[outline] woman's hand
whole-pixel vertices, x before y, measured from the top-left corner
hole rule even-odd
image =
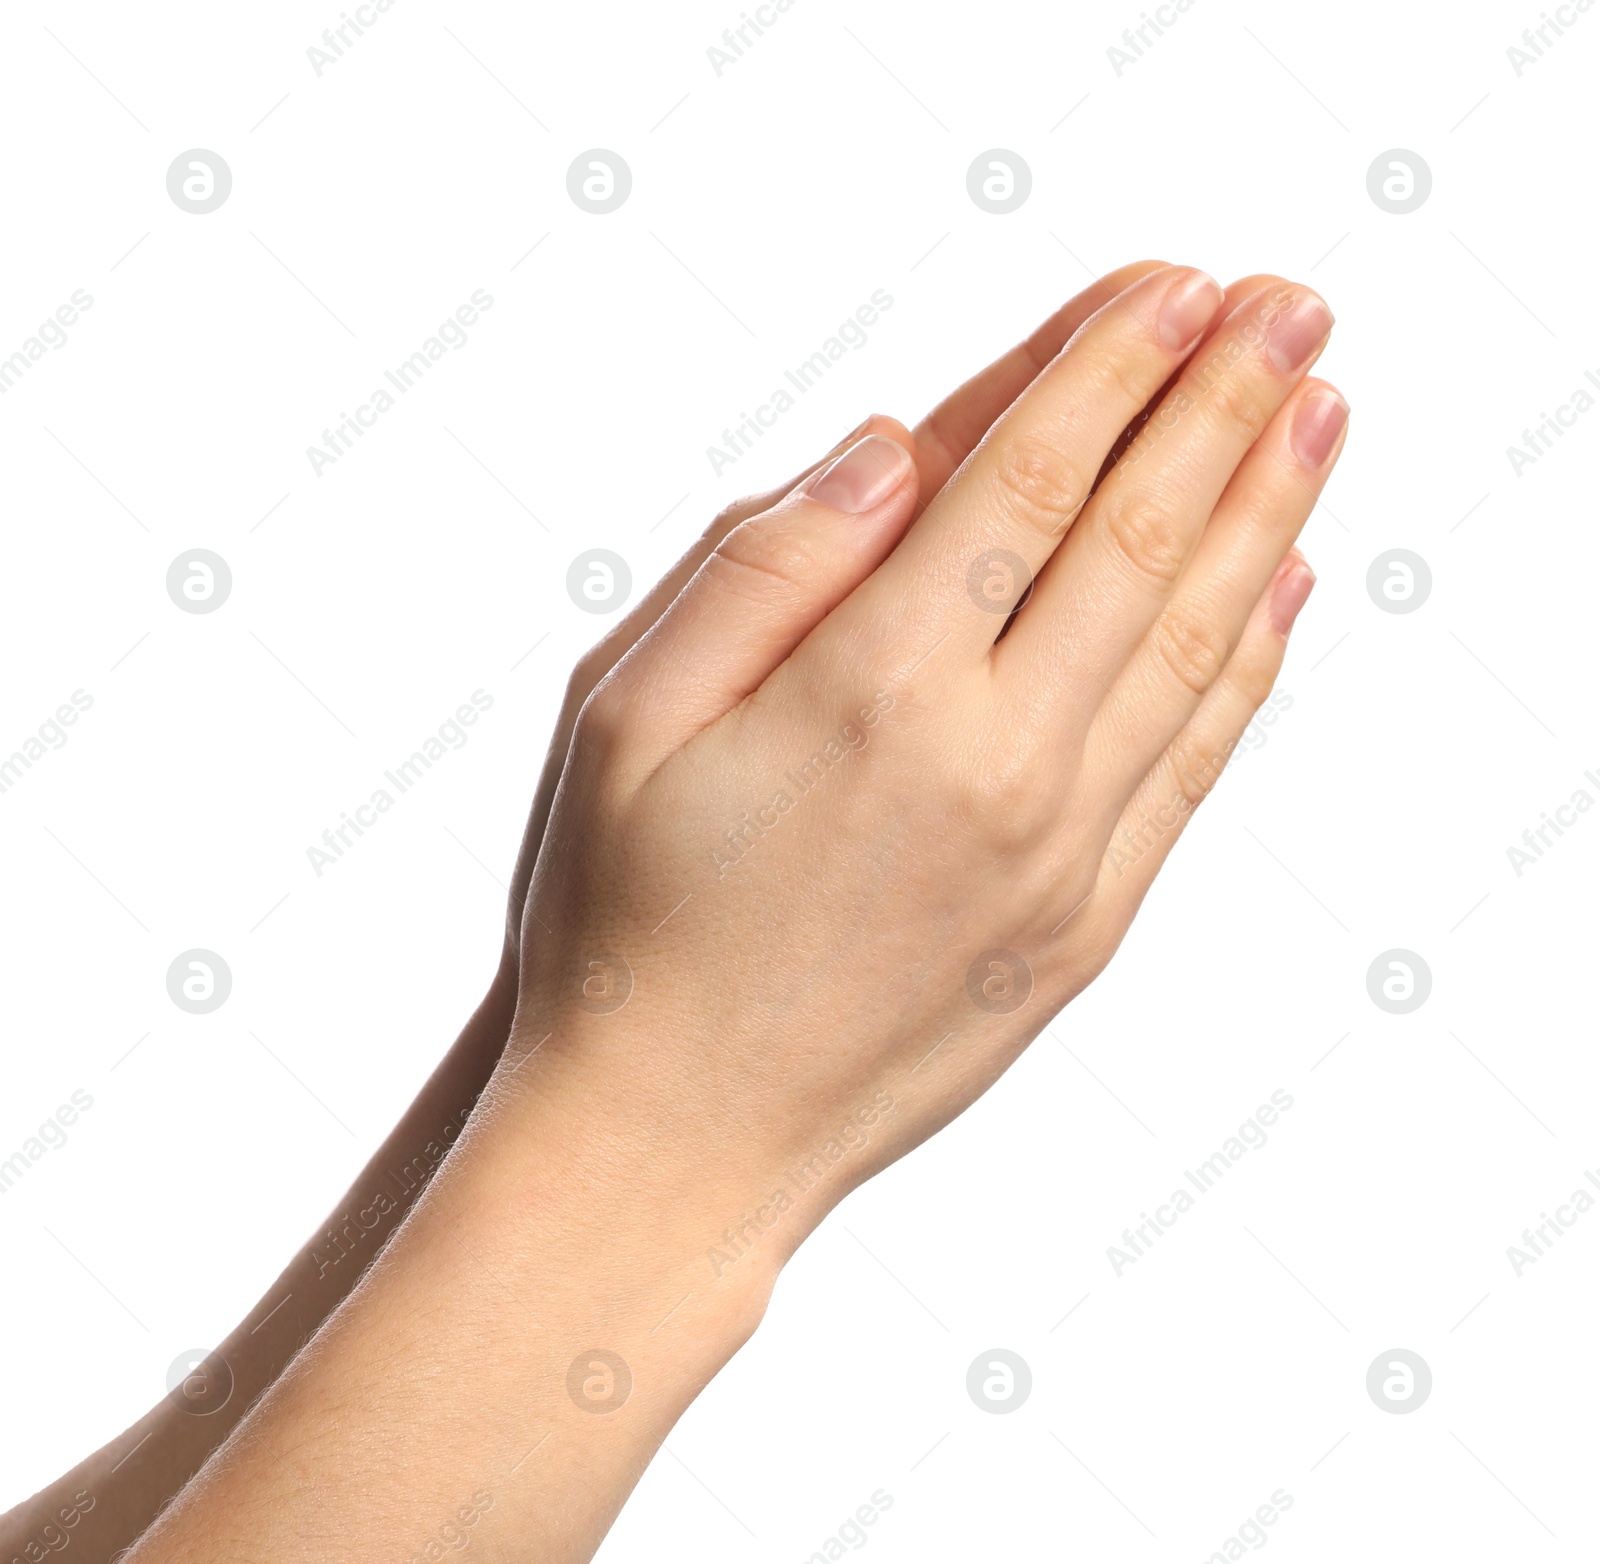
[[[816,1164],[816,1177],[765,1252],[774,1268],[840,1195],[961,1112],[1112,956],[1154,875],[1270,689],[1313,576],[1291,547],[1333,463],[1346,415],[1337,392],[1303,378],[1333,323],[1316,295],[1275,280],[1252,288],[1185,364],[1222,304],[1220,289],[1201,274],[1173,266],[1142,277],[1094,315],[995,427],[914,525],[917,469],[900,442],[871,435],[795,494],[730,531],[663,615],[584,703],[529,896],[517,1021],[503,1074],[509,1092],[580,1091],[594,1156],[669,1169],[684,1197],[715,1188],[721,1212],[768,1204],[788,1169]],[[1091,498],[1105,456],[1158,394],[1160,404]],[[849,1157],[815,1159],[852,1120],[872,1130]],[[719,1249],[720,1221],[698,1248]]]
[[[1086,320],[970,453],[919,516],[921,441],[872,433],[775,505],[738,522],[579,705],[518,919],[518,1006],[505,1056],[465,1135],[369,1275],[134,1552],[133,1560],[430,1556],[468,1543],[484,1561],[586,1559],[680,1413],[758,1322],[780,1264],[841,1194],[961,1112],[1111,956],[1155,873],[1271,686],[1312,577],[1292,546],[1339,451],[1346,408],[1330,387],[1304,378],[1332,323],[1316,295],[1267,277],[1222,293],[1188,268],[1147,268]]]

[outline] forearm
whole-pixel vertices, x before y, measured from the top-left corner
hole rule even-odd
[[[119,1436],[0,1520],[0,1559],[27,1558],[27,1546],[87,1492],[94,1502],[73,1521],[69,1536],[89,1557],[102,1559],[133,1543],[206,1461],[312,1335],[346,1298],[417,1199],[460,1131],[503,1051],[515,1002],[515,969],[503,967],[487,995],[406,1112],[313,1237],[280,1274],[242,1323],[219,1346],[209,1362],[215,1371],[163,1400]]]
[[[604,1124],[582,1092],[554,1088],[546,1075],[536,1102],[486,1102],[460,1148],[362,1284],[135,1552],[128,1564],[229,1558],[399,1560],[426,1554],[430,1541],[465,1546],[481,1561],[587,1559],[681,1412],[750,1332],[764,1306],[771,1277],[752,1264],[718,1280],[707,1272],[706,1244],[727,1216],[712,1167],[651,1156],[635,1132]]]

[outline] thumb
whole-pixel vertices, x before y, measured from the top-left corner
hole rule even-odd
[[[710,554],[664,614],[608,679],[610,701],[624,707],[632,754],[647,773],[755,691],[825,617],[876,569],[902,536],[916,506],[918,483],[910,434],[897,427],[898,438],[869,434],[770,509],[741,522]]]

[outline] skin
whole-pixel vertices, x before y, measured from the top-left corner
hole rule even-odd
[[[728,517],[576,674],[519,863],[499,986],[513,972],[517,1007],[503,1055],[461,1141],[376,1262],[131,1558],[408,1557],[452,1526],[486,1559],[586,1559],[674,1420],[758,1323],[780,1266],[839,1198],[967,1107],[1110,958],[1156,872],[1271,686],[1311,574],[1291,548],[1343,443],[1343,406],[1328,386],[1304,378],[1332,323],[1315,295],[1267,277],[1222,292],[1189,269],[1147,265],[1114,276],[909,433],[876,424],[846,464],[755,512]],[[606,1382],[597,1348],[626,1360],[632,1391],[615,1410],[597,1412],[581,1386]],[[998,572],[973,563],[999,549],[1021,564]],[[820,750],[814,782],[793,777]]]
[[[673,569],[587,654],[572,676],[533,801],[508,898],[506,934],[497,969],[482,1002],[400,1121],[320,1226],[241,1322],[215,1349],[233,1377],[233,1391],[223,1406],[198,1417],[166,1399],[62,1477],[0,1518],[0,1556],[21,1556],[52,1525],[60,1538],[64,1513],[76,1515],[70,1533],[79,1546],[108,1556],[134,1542],[220,1445],[244,1415],[356,1285],[421,1190],[402,1198],[386,1174],[395,1167],[426,1165],[445,1125],[459,1125],[469,1116],[504,1051],[516,1002],[526,894],[579,711],[595,687],[662,614],[718,544],[741,523],[768,510],[858,439],[871,433],[894,440],[915,457],[920,508],[938,492],[984,434],[1094,311],[1162,263],[1147,260],[1116,270],[1073,298],[1030,336],[943,400],[911,432],[892,418],[874,415],[805,470],[775,490],[738,500],[719,514]],[[318,1262],[330,1250],[326,1234],[369,1203],[377,1187],[396,1194],[395,1209],[381,1214],[359,1248],[333,1268]]]

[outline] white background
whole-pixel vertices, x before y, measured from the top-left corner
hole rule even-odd
[[[740,10],[711,4],[543,8],[401,0],[320,78],[306,57],[339,8],[11,5],[5,9],[3,357],[81,287],[94,306],[0,401],[0,755],[20,746],[78,688],[94,699],[67,739],[0,796],[1,1160],[79,1088],[95,1105],[0,1201],[0,1507],[45,1483],[154,1402],[177,1353],[221,1339],[310,1232],[410,1099],[488,982],[510,865],[567,667],[606,623],[568,600],[567,564],[596,545],[628,559],[638,594],[730,497],[785,477],[874,409],[910,420],[1103,270],[1145,255],[1311,281],[1340,321],[1322,368],[1354,405],[1349,450],[1303,545],[1321,575],[1280,682],[1293,702],[1223,784],[1108,973],[960,1123],[845,1203],[786,1272],[764,1329],[681,1423],[603,1549],[604,1559],[803,1560],[880,1487],[895,1500],[866,1543],[882,1559],[1205,1558],[1278,1488],[1295,1501],[1265,1538],[1274,1558],[1592,1558],[1600,1211],[1517,1278],[1505,1250],[1600,1167],[1591,970],[1599,819],[1588,815],[1518,878],[1505,851],[1600,766],[1593,693],[1597,411],[1518,477],[1506,451],[1600,367],[1591,155],[1600,11],[1589,12],[1519,79],[1506,56],[1537,8],[1196,4],[1120,77],[1106,56],[1139,6],[992,3],[966,12],[800,0],[720,78],[705,54]],[[1120,1279],[1105,1251],[1278,1088],[1295,1099],[1270,1138]],[[305,852],[477,688],[494,699],[472,736],[320,879]],[[894,300],[869,337],[732,469],[715,476],[706,450],[878,288]],[[494,298],[467,341],[320,478],[304,452],[480,287]],[[990,1417],[966,1397],[967,1364],[997,1345],[1023,1354],[1035,1385],[1020,1411]],[[167,999],[167,965],[197,945],[224,954],[235,984],[223,1008],[196,1018]],[[199,546],[230,562],[233,594],[213,615],[181,614],[164,591],[169,562]],[[614,215],[580,212],[565,191],[567,165],[594,146],[627,160],[634,191]],[[1368,999],[1367,966],[1392,946],[1422,954],[1434,975],[1427,1004],[1394,1017]],[[1382,613],[1364,586],[1371,561],[1398,546],[1430,562],[1433,594],[1414,614]],[[164,187],[169,163],[196,146],[227,160],[233,193],[209,216],[179,211]],[[1432,1366],[1429,1402],[1397,1417],[1367,1398],[1367,1365],[1398,1346]],[[990,147],[1027,160],[1033,195],[1003,218],[967,198],[966,168]],[[1367,167],[1393,147],[1430,165],[1431,199],[1400,217],[1368,198]]]

